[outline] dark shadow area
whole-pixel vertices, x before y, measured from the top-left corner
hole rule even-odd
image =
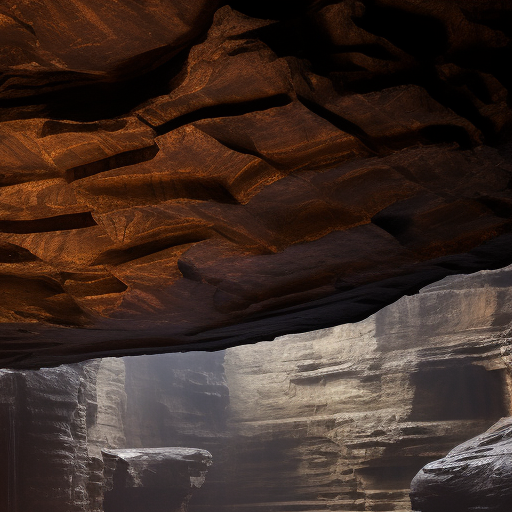
[[[386,39],[407,53],[419,59],[432,59],[445,52],[448,48],[448,38],[444,24],[434,17],[424,16],[404,10],[376,4],[373,0],[367,1],[365,3],[365,11],[362,17],[354,18],[354,22],[363,29]]]
[[[95,77],[82,77],[68,73],[69,77],[63,80],[62,84],[57,86],[58,90],[37,94],[32,91],[31,95],[10,99],[0,99],[0,120],[9,119],[20,119],[36,117],[47,117],[54,120],[68,120],[80,122],[90,122],[118,117],[124,115],[137,106],[149,99],[168,93],[180,80],[179,74],[187,59],[191,47],[187,47],[175,56],[170,57],[166,62],[147,72],[132,78],[100,81]],[[198,40],[193,43],[202,42]]]
[[[15,417],[15,408],[14,404],[10,404],[0,403],[0,511],[5,512],[17,512],[16,501],[16,470],[17,462],[16,458],[15,441],[16,428]]]
[[[81,212],[83,213],[68,214],[39,219],[29,220],[0,220],[0,232],[7,233],[24,234],[39,233],[66,230],[81,229],[97,225],[90,212]]]
[[[484,367],[468,364],[461,366],[450,366],[443,368],[429,368],[427,364],[420,364],[419,368],[411,377],[411,382],[415,389],[412,411],[409,417],[409,421],[439,421],[485,419],[491,422],[508,414],[503,388],[504,370],[487,371]]]
[[[69,183],[81,179],[122,167],[133,165],[151,160],[159,153],[159,148],[156,143],[152,145],[142,148],[120,153],[104,159],[94,161],[90,163],[71,168],[66,171],[66,179]]]
[[[178,117],[159,126],[154,128],[157,134],[161,135],[176,129],[182,126],[204,119],[208,119],[220,117],[240,116],[246,114],[289,105],[292,101],[288,95],[284,94],[279,94],[271,97],[237,103],[226,103],[202,108]]]

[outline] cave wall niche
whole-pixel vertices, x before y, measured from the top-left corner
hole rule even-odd
[[[507,392],[507,369],[488,371],[483,366],[470,365],[460,366],[454,365],[441,368],[425,368],[426,364],[422,364],[420,368],[411,376],[412,384],[415,388],[412,410],[409,417],[411,421],[433,420],[442,421],[476,419],[492,419],[496,420],[507,415],[509,410],[509,397]]]

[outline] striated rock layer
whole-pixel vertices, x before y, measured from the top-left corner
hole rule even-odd
[[[101,493],[101,483],[98,487],[91,476],[95,465],[88,455],[87,428],[94,419],[94,378],[99,362],[86,363],[36,371],[16,372],[0,371],[0,386],[2,397],[2,424],[7,431],[0,446],[7,457],[2,457],[1,465],[6,478],[6,494],[2,493],[3,506],[1,510],[8,512],[27,512],[33,510],[44,512],[100,512],[94,505]],[[6,406],[9,410],[9,423],[5,424]]]
[[[369,0],[278,2],[148,1],[121,0],[106,6],[98,0],[6,2],[0,8],[0,364],[18,369],[78,361],[86,357],[227,347],[360,320],[392,301],[446,275],[502,266],[512,261],[510,164],[511,116],[508,97],[512,5],[509,1]]]
[[[503,418],[484,433],[454,448],[442,459],[429,463],[416,475],[411,484],[411,500],[413,509],[422,512],[465,512],[469,510],[504,512],[510,510],[512,503],[512,486],[510,481],[511,467],[511,456],[512,418]]]
[[[511,411],[508,335],[512,319],[511,284],[512,268],[505,270],[449,279],[425,289],[419,295],[402,299],[362,322],[307,334],[290,336],[272,342],[228,349],[224,365],[230,394],[229,423],[234,438],[229,471],[229,503],[233,510],[355,510],[410,511],[409,485],[416,472],[428,462],[443,455],[453,446],[483,430]]]

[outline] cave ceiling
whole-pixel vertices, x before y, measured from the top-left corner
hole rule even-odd
[[[213,350],[362,319],[394,300],[446,275],[499,267],[512,263],[512,113],[510,108],[512,1],[450,0],[279,1],[141,0],[2,0],[0,16],[0,366],[30,368],[101,356],[201,349]]]

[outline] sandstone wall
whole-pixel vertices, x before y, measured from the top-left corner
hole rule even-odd
[[[125,358],[126,374],[127,410],[125,428],[127,447],[151,447],[166,446],[195,447],[208,450],[213,455],[213,462],[203,487],[195,491],[190,502],[190,509],[204,504],[208,507],[221,507],[230,491],[226,483],[228,476],[226,469],[231,463],[229,448],[231,444],[230,434],[226,424],[229,393],[225,379],[223,364],[224,352],[208,353],[195,352],[191,353]]]
[[[148,388],[133,388],[130,397],[130,407],[127,413],[127,395],[125,391],[126,369],[124,359],[107,358],[84,363],[34,371],[0,371],[0,476],[0,512],[103,512],[105,493],[113,486],[105,474],[105,450],[130,448],[126,438],[140,446],[186,445],[185,440],[200,441],[202,436],[214,437],[211,419],[215,416],[222,422],[225,408],[217,404],[224,399],[225,384],[213,382],[211,373],[194,370],[175,362],[174,379],[163,389],[159,389],[158,365],[150,366],[146,374],[139,368],[135,375],[129,372],[129,381],[145,378],[151,383]],[[141,456],[151,467],[151,484],[158,496],[155,502],[161,507],[169,506],[184,511],[195,489],[201,487],[204,481],[206,466],[199,472],[194,456],[207,451],[183,448],[192,458],[180,460],[180,450],[157,448],[152,451],[141,449]],[[142,476],[141,482],[125,496],[122,484],[117,486],[116,493],[109,493],[109,511],[119,511],[117,501],[124,499],[127,504],[134,493],[147,501],[152,495]],[[182,435],[181,439],[176,436],[176,429],[167,429],[166,415],[155,417],[151,396],[160,398],[162,407],[166,404],[171,408],[167,418],[177,426]],[[161,464],[162,449],[171,457],[171,464]],[[194,429],[203,413],[203,429]],[[148,428],[149,424],[155,425],[160,436]],[[148,361],[142,358],[136,362],[143,367]],[[176,385],[182,382],[181,397]],[[192,398],[199,394],[194,409]],[[208,403],[208,396],[215,396],[212,403]]]
[[[362,322],[227,350],[224,364],[230,394],[229,425],[234,439],[229,483],[231,503],[246,510],[260,510],[263,502],[271,503],[274,510],[290,510],[292,506],[305,510],[411,510],[408,496],[410,480],[426,462],[442,456],[458,443],[482,431],[510,411],[510,380],[507,370],[507,340],[505,332],[512,319],[512,268],[465,277],[456,277],[429,287],[418,295],[404,298]]]
[[[101,458],[101,450],[105,448],[121,448],[126,447],[125,430],[126,397],[125,386],[125,365],[122,359],[110,358],[98,360],[99,367],[91,384],[95,390],[93,406],[95,410],[90,413],[88,428],[88,454],[93,457]]]

